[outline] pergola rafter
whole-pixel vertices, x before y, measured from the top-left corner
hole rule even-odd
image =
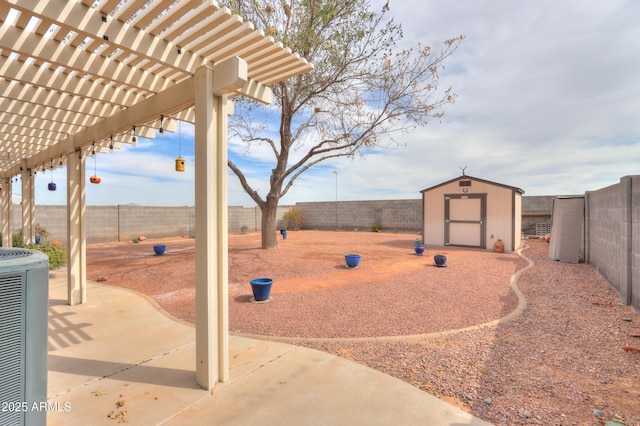
[[[0,125],[0,143],[6,143],[1,152],[9,152],[9,156],[0,156],[0,176],[9,177],[19,172],[25,158],[56,143],[67,146],[65,139],[185,80],[193,77],[197,68],[204,65],[212,66],[235,56],[247,61],[249,85],[228,96],[243,95],[258,99],[266,93],[268,84],[311,70],[310,64],[286,48],[212,0],[154,0],[70,1],[0,0]],[[194,113],[184,112],[174,118],[193,122]],[[75,146],[86,146],[95,142],[75,139]],[[150,123],[128,123],[125,127],[136,125],[140,129]],[[110,135],[95,135],[100,141]],[[153,136],[146,127],[143,134]]]

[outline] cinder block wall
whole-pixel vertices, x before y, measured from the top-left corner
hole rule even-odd
[[[193,206],[164,207],[158,206],[118,205],[114,206],[87,206],[86,219],[87,243],[130,241],[141,236],[148,238],[157,238],[179,236],[192,236],[196,233],[195,224],[195,212]],[[66,243],[67,239],[67,217],[66,206],[36,205],[36,222],[47,228],[51,234],[50,240],[56,240]],[[229,224],[228,231],[232,233],[251,232],[261,231],[261,212],[259,208],[249,208],[233,206],[228,210]],[[22,228],[22,213],[20,205],[12,205],[12,226],[14,231]],[[278,222],[282,221],[283,215],[293,206],[279,206],[277,213]]]
[[[193,206],[173,207],[126,205],[115,206],[87,206],[87,234],[89,243],[132,240],[142,235],[149,238],[173,236],[192,236],[195,231],[194,210]],[[374,225],[380,225],[384,231],[411,232],[420,232],[422,214],[421,199],[408,200],[339,201],[336,206],[336,202],[304,202],[295,204],[303,210],[306,218],[305,229],[336,229],[336,216],[338,229],[368,231]],[[229,222],[228,229],[230,233],[255,232],[261,231],[261,210],[257,207],[230,206],[228,212]],[[36,221],[49,229],[53,239],[66,242],[66,206],[36,205]],[[523,227],[527,222],[527,215],[531,215],[530,223],[549,220],[553,195],[552,196],[523,197]],[[12,209],[12,225],[14,230],[22,228],[21,209],[19,205],[14,205]],[[294,206],[279,206],[277,214],[279,228],[282,223],[282,216]]]
[[[382,231],[419,232],[421,228],[422,207],[420,198],[413,200],[350,201],[326,202],[304,202],[296,203],[296,207],[301,208],[305,216],[305,222],[304,229],[334,229],[352,230],[356,229],[364,231],[369,230],[375,225],[381,226]]]
[[[526,235],[536,235],[535,223],[546,223],[550,221],[552,216],[552,212],[553,198],[556,196],[522,196],[522,228]]]
[[[634,305],[635,309],[640,309],[640,176],[627,176],[620,179],[620,183],[595,191],[590,191],[585,194],[586,209],[585,220],[585,234],[586,244],[585,251],[586,261],[605,277],[608,281],[618,292],[623,303]]]
[[[422,224],[422,209],[421,198],[412,200],[358,201],[345,201],[337,203],[337,210],[335,202],[302,202],[295,204],[302,209],[306,217],[305,229],[317,229],[370,230],[372,225],[380,225],[384,231],[420,232]],[[524,196],[522,203],[522,229],[532,228],[531,234],[535,235],[535,222],[547,222],[551,219],[552,201],[555,196]]]

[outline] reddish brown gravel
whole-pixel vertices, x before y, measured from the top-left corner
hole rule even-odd
[[[292,342],[345,357],[397,377],[495,424],[600,425],[615,419],[627,425],[640,425],[640,353],[632,349],[640,347],[640,314],[621,304],[615,291],[588,265],[547,261],[548,244],[538,240],[528,240],[523,254],[535,262],[535,266],[522,274],[519,285],[529,304],[523,314],[510,322],[410,343],[389,341],[348,342],[344,338],[414,335],[462,328],[498,319],[513,311],[519,302],[509,285],[511,276],[528,263],[516,255],[457,249],[427,249],[422,257],[413,254],[414,235],[403,234],[290,231],[277,250],[261,250],[258,234],[232,235],[229,241],[229,298],[230,330],[235,333],[297,338],[343,338],[336,340]],[[170,314],[187,322],[194,323],[194,241],[188,238],[161,241],[168,246],[166,255],[154,256],[150,240],[137,244],[90,245],[87,251],[89,280],[125,287],[147,295]],[[251,292],[248,280],[258,277],[273,277],[272,301],[260,304],[250,303]],[[363,255],[359,268],[346,269],[343,254],[353,252]],[[447,268],[433,267],[433,254],[447,255]]]

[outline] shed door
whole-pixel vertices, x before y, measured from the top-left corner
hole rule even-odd
[[[445,195],[445,245],[449,245],[479,248],[486,248],[484,227],[486,212],[486,194],[478,194],[460,195],[456,194],[454,195]]]

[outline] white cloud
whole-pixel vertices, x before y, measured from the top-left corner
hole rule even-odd
[[[463,33],[466,37],[460,48],[447,62],[441,83],[443,87],[451,86],[458,95],[456,103],[446,107],[445,118],[400,139],[406,146],[378,152],[363,159],[342,159],[312,168],[300,178],[282,202],[335,200],[335,168],[338,172],[338,199],[346,200],[418,198],[420,190],[459,176],[466,165],[469,175],[523,188],[527,195],[578,194],[617,183],[622,176],[640,173],[640,81],[637,77],[640,61],[640,26],[636,24],[640,11],[640,2],[632,1],[480,0],[451,2],[447,0],[390,0],[391,11],[404,26],[406,42],[436,45],[446,39]],[[119,204],[129,202],[160,205],[193,203],[193,157],[188,157],[186,174],[173,172],[174,146],[156,151],[128,149],[125,155],[99,156],[97,167],[104,180],[99,188],[89,187],[88,202],[95,204]],[[250,157],[239,157],[250,181],[262,195],[266,195],[273,158],[269,145],[254,145]],[[233,205],[254,205],[231,173],[229,179],[229,202]],[[235,141],[230,141],[230,155],[242,153],[244,148]],[[374,0],[374,8],[381,9],[386,0]],[[190,128],[183,131],[184,139],[191,139]],[[163,142],[153,140],[150,147],[160,147]]]

